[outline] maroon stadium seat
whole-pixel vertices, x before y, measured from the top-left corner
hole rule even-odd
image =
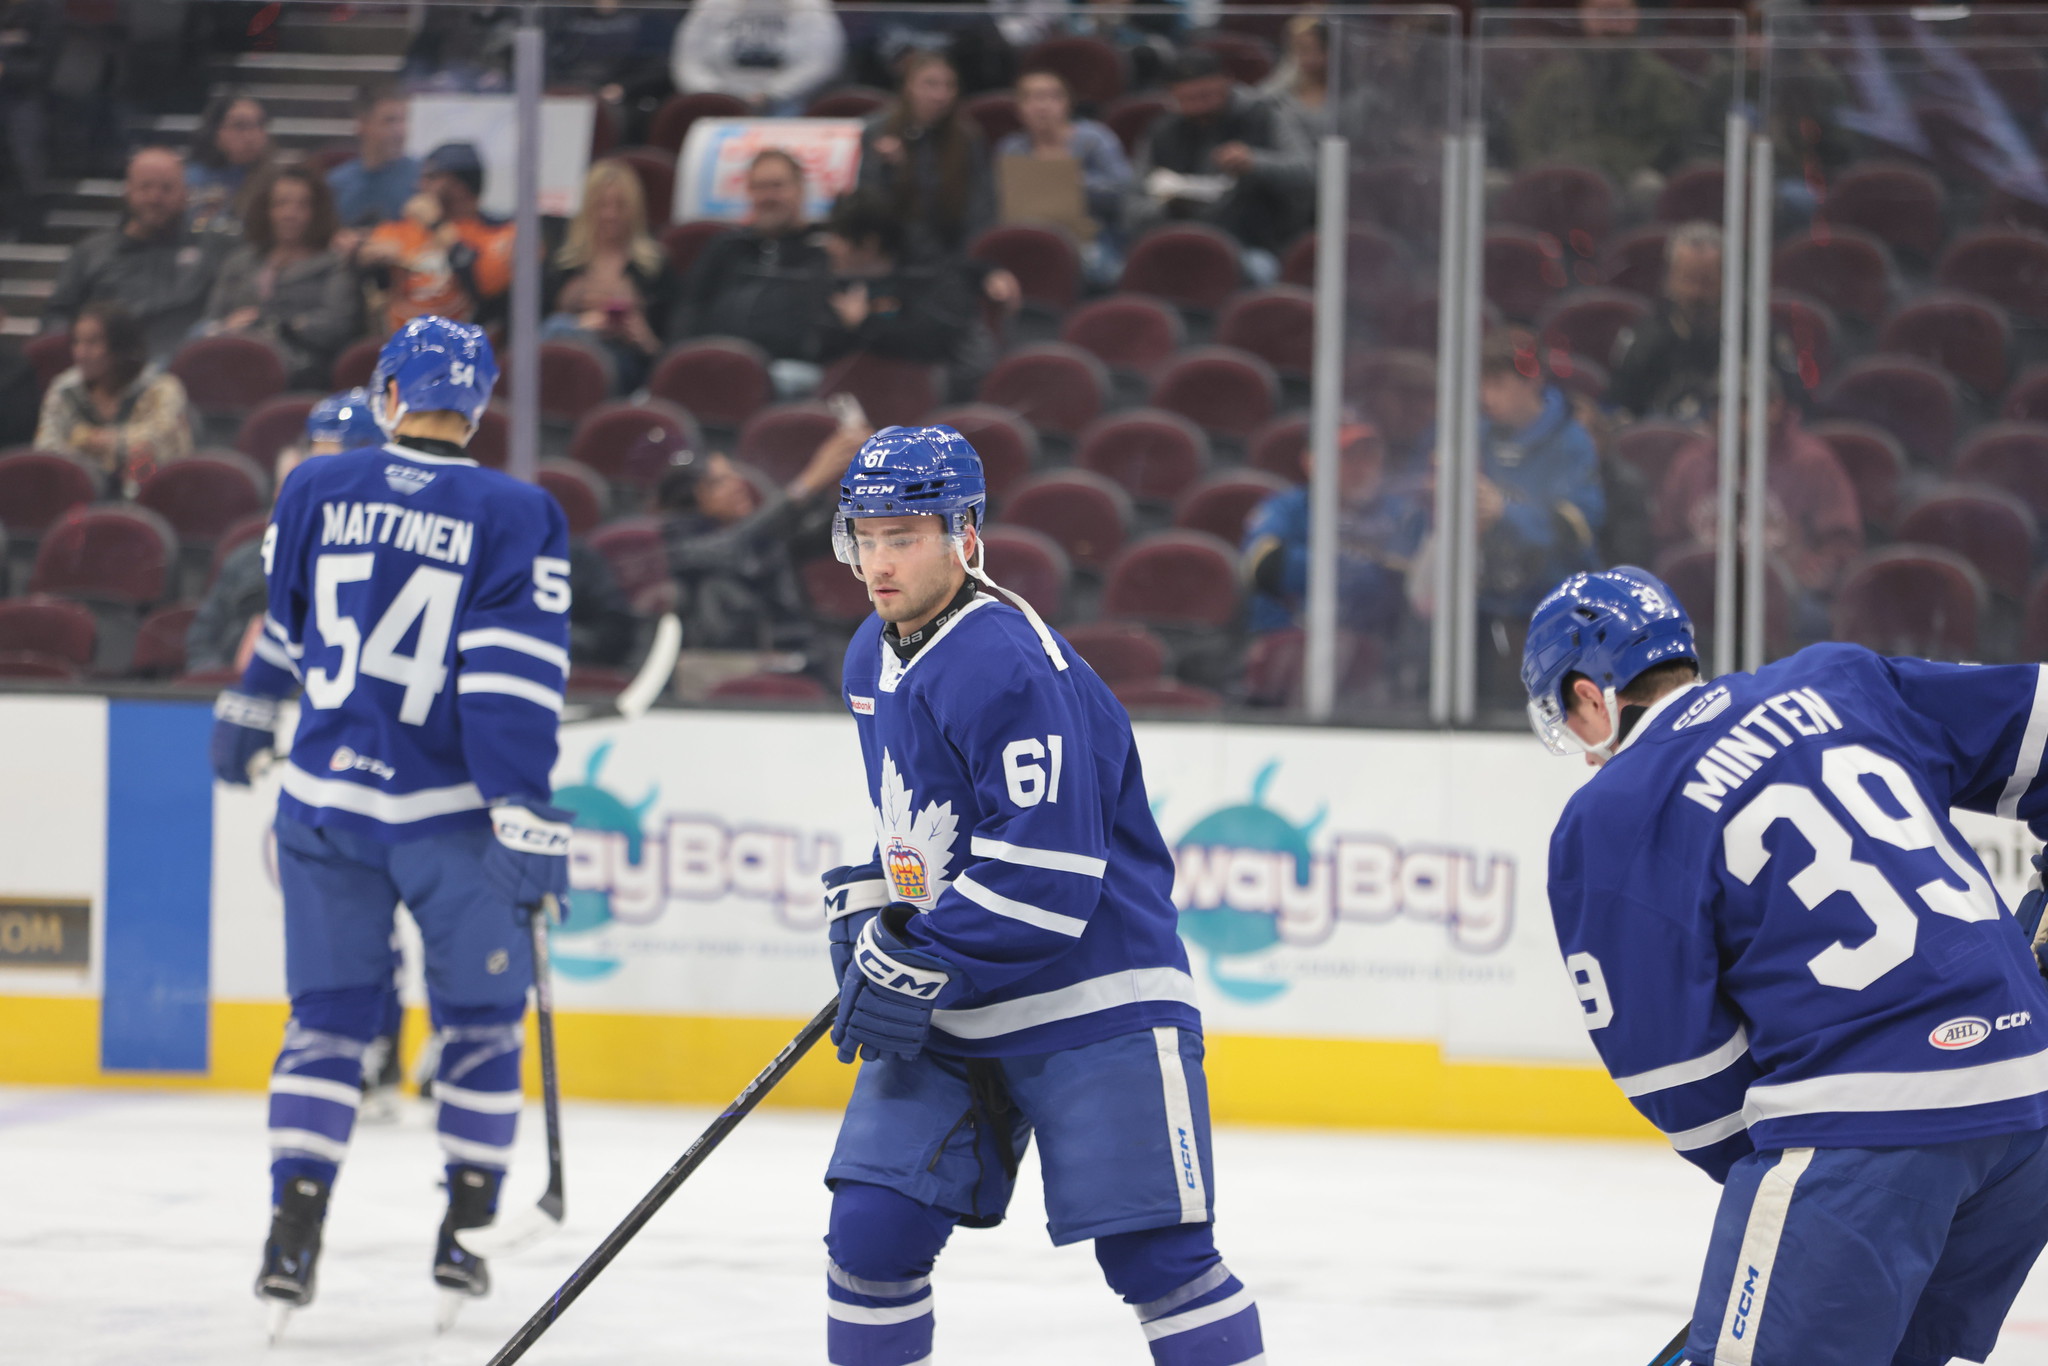
[[[1017,278],[1025,304],[1057,313],[1072,307],[1081,289],[1081,257],[1071,237],[1062,229],[1026,224],[992,227],[978,236],[970,248],[970,258],[1009,270]]]
[[[826,371],[818,389],[820,398],[847,392],[857,400],[877,428],[895,425],[916,425],[940,400],[939,372],[935,366],[856,352],[832,364]]]
[[[1239,588],[1234,547],[1201,532],[1170,530],[1147,537],[1126,548],[1110,566],[1101,603],[1104,616],[1171,628],[1220,628],[1233,625],[1238,617]]]
[[[1172,109],[1168,101],[1155,95],[1134,95],[1122,98],[1110,106],[1103,116],[1103,121],[1117,136],[1127,155],[1135,155],[1155,120]]]
[[[780,703],[815,703],[825,701],[828,695],[822,684],[806,675],[787,673],[759,672],[721,681],[709,690],[708,696],[711,700]]]
[[[1627,289],[1648,298],[1661,294],[1664,279],[1666,246],[1672,229],[1668,224],[1653,224],[1616,235],[1601,261],[1600,276],[1610,286]]]
[[[1816,215],[1832,224],[1863,230],[1894,248],[1909,250],[1924,262],[1933,261],[1947,232],[1947,196],[1939,178],[1922,168],[1906,164],[1877,162],[1852,165],[1827,186]]]
[[[0,453],[0,525],[11,538],[34,538],[41,535],[70,509],[93,502],[100,493],[104,476],[83,461],[67,454],[15,448]]]
[[[1586,356],[1601,364],[1611,364],[1618,338],[1623,331],[1640,325],[1650,312],[1647,300],[1629,291],[1610,288],[1590,288],[1572,291],[1551,301],[1538,320],[1538,334],[1545,348]]]
[[[963,107],[965,113],[981,130],[984,141],[991,147],[1008,135],[1021,129],[1021,122],[1015,98],[1009,91],[984,92],[965,101]]]
[[[2048,423],[2029,422],[1992,424],[1975,430],[1953,462],[1953,472],[1957,480],[1994,486],[2020,499],[2038,521],[2048,517]]]
[[[752,343],[732,337],[706,337],[685,342],[668,351],[657,365],[647,387],[652,396],[679,405],[704,424],[734,429],[774,400],[766,353]]]
[[[1179,314],[1166,304],[1143,295],[1118,294],[1089,303],[1068,316],[1059,339],[1089,352],[1115,371],[1148,378],[1184,344],[1185,330]]]
[[[185,666],[187,634],[199,608],[194,604],[174,604],[158,608],[147,615],[139,625],[129,668],[130,674],[147,678],[168,678],[183,674]]]
[[[1060,545],[1074,564],[1084,569],[1101,570],[1120,552],[1132,521],[1130,498],[1122,488],[1105,477],[1086,470],[1065,470],[1035,477],[1017,489],[1001,509],[1001,523],[1042,531]]]
[[[1436,369],[1433,355],[1405,349],[1379,349],[1358,354],[1347,361],[1346,394],[1355,401],[1365,415],[1378,425],[1392,449],[1403,449],[1424,437],[1436,420]]]
[[[682,147],[692,124],[701,118],[746,118],[753,112],[743,100],[714,90],[672,94],[656,111],[647,129],[648,146],[668,152],[672,158]]]
[[[44,595],[0,601],[0,652],[27,653],[60,660],[82,669],[93,662],[98,625],[91,611],[77,603]]]
[[[1944,370],[1915,356],[1875,355],[1861,358],[1841,370],[1823,393],[1823,405],[1831,415],[1866,420],[1897,434],[1914,455],[1934,465],[1945,463],[1956,433],[1959,401],[1954,380]]]
[[[1112,685],[1112,691],[1128,711],[1135,713],[1176,713],[1202,715],[1212,715],[1223,710],[1223,698],[1212,690],[1173,679],[1163,678]]]
[[[1120,684],[1150,681],[1162,676],[1167,662],[1167,648],[1157,635],[1141,625],[1119,622],[1097,622],[1068,628],[1063,633],[1068,642],[1096,674],[1113,687]]]
[[[1055,342],[1023,347],[1004,357],[979,385],[978,401],[1007,408],[1039,430],[1071,439],[1103,410],[1109,398],[1109,379],[1105,367],[1095,356],[1077,347]]]
[[[254,461],[230,451],[207,451],[160,466],[142,482],[136,502],[164,517],[183,545],[209,546],[234,524],[268,507],[267,479]]]
[[[828,555],[808,560],[799,566],[799,577],[814,617],[822,621],[844,625],[863,621],[872,609],[865,587],[852,573],[851,567]]]
[[[2030,591],[2023,609],[2021,628],[2020,657],[2027,660],[2048,659],[2048,573],[2044,573]]]
[[[1888,532],[1898,516],[1900,495],[1908,464],[1904,448],[1890,432],[1867,422],[1840,420],[1818,423],[1809,430],[1828,443],[1856,489],[1859,505],[1866,524]]]
[[[825,404],[814,402],[775,405],[759,412],[745,424],[738,435],[735,453],[738,459],[761,470],[777,484],[787,484],[813,459],[819,447],[839,429],[839,419]]]
[[[1791,290],[1778,289],[1770,294],[1770,313],[1772,328],[1789,345],[1802,382],[1810,390],[1815,389],[1829,373],[1839,330],[1833,311],[1818,300]]]
[[[1200,428],[1184,416],[1156,409],[1136,409],[1107,416],[1090,425],[1081,435],[1075,455],[1075,464],[1111,479],[1138,500],[1171,505],[1202,476],[1210,457],[1209,443]]]
[[[157,513],[131,505],[104,505],[72,509],[47,531],[37,553],[29,591],[132,606],[145,606],[161,602],[167,595],[171,572],[179,553],[175,534]]]
[[[1954,241],[1943,254],[1936,268],[1936,281],[1944,287],[1965,291],[1997,304],[2015,314],[2035,322],[2048,322],[2048,234],[2024,229],[1994,229],[1970,233]]]
[[[2023,502],[2012,495],[1993,488],[1950,485],[1935,489],[1914,504],[1900,520],[1895,531],[1899,542],[1938,546],[1967,559],[1990,588],[2016,599],[2023,595],[2032,571],[2036,521]]]
[[[1247,465],[1293,484],[1304,484],[1307,478],[1302,457],[1309,443],[1310,419],[1300,416],[1284,416],[1270,421],[1253,434],[1248,443]]]
[[[1000,525],[991,527],[983,538],[986,572],[997,583],[1027,600],[1047,621],[1056,622],[1063,618],[1071,569],[1068,557],[1057,541],[1039,531],[1020,526]]]
[[[1607,367],[1587,357],[1558,350],[1547,350],[1544,354],[1544,363],[1554,381],[1568,394],[1582,396],[1597,403],[1604,399],[1610,379]]]
[[[1107,106],[1123,94],[1127,79],[1127,64],[1123,53],[1116,47],[1101,39],[1086,36],[1061,36],[1040,42],[1023,52],[1018,68],[1020,72],[1053,71],[1065,81],[1076,104],[1097,107]]]
[[[1676,224],[1694,221],[1722,222],[1725,206],[1725,177],[1723,164],[1717,160],[1689,163],[1677,169],[1666,181],[1655,202],[1654,217],[1658,222]]]
[[[374,372],[376,362],[382,343],[375,339],[364,339],[345,348],[335,360],[330,377],[334,390],[339,391],[368,386]]]
[[[1243,441],[1273,415],[1278,399],[1278,381],[1271,367],[1259,358],[1226,346],[1196,348],[1180,355],[1156,376],[1150,397],[1151,405],[1185,416],[1209,433]]]
[[[36,375],[39,390],[46,390],[51,381],[73,364],[69,331],[44,333],[23,343],[22,353]]]
[[[484,411],[479,417],[476,431],[466,447],[466,453],[487,468],[504,470],[509,462],[509,445],[510,423],[505,413],[495,406]]]
[[[286,394],[270,399],[249,413],[242,423],[235,440],[235,448],[268,472],[274,469],[277,452],[304,440],[306,418],[321,396],[301,394]]]
[[[1654,571],[1694,616],[1697,638],[1711,640],[1717,618],[1716,581],[1716,552],[1711,548],[1680,545],[1659,556]],[[1794,586],[1783,565],[1773,559],[1766,582],[1766,648],[1773,656],[1790,648],[1792,641]]]
[[[1836,312],[1874,327],[1886,312],[1890,289],[1890,265],[1887,251],[1881,240],[1854,228],[1834,227],[1802,233],[1779,246],[1773,258],[1772,277],[1774,285],[1814,297]]]
[[[1653,490],[1661,488],[1671,464],[1680,451],[1702,437],[1699,429],[1668,421],[1645,421],[1625,428],[1615,437],[1615,454],[1642,474],[1647,487]]]
[[[1253,469],[1221,473],[1190,489],[1181,499],[1176,509],[1174,525],[1181,528],[1207,532],[1234,546],[1242,543],[1246,521],[1260,504],[1293,485],[1277,476]]]
[[[1600,171],[1581,165],[1555,164],[1529,168],[1516,174],[1498,197],[1491,213],[1497,221],[1532,229],[1556,239],[1580,259],[1594,259],[1612,227],[1616,194],[1613,185]]]
[[[1885,325],[1878,345],[1886,351],[1918,356],[1941,367],[1981,396],[1990,397],[2002,391],[2010,371],[2011,326],[2001,308],[1973,296],[1951,291],[1926,296],[1898,310]]]
[[[625,162],[641,183],[649,228],[658,233],[669,225],[672,213],[677,158],[675,152],[654,147],[641,146],[616,149],[609,159]]]
[[[1217,320],[1214,340],[1221,345],[1233,346],[1260,358],[1280,374],[1306,377],[1312,368],[1314,345],[1314,298],[1308,289],[1289,284],[1267,289],[1240,293],[1231,299]]]
[[[1118,286],[1121,291],[1153,295],[1185,310],[1212,312],[1222,306],[1243,282],[1236,245],[1224,232],[1201,224],[1177,223],[1154,228],[1135,244],[1128,255]]]
[[[659,233],[664,250],[679,280],[686,282],[697,259],[712,241],[735,229],[736,223],[720,220],[692,220],[671,224]]]
[[[1354,217],[1370,221],[1415,245],[1432,245],[1441,238],[1442,179],[1440,162],[1432,158],[1379,160],[1354,164],[1350,175],[1349,201]]]
[[[1214,53],[1232,79],[1242,85],[1257,87],[1271,75],[1274,65],[1273,45],[1253,35],[1216,29],[1191,38],[1191,45]]]
[[[637,516],[618,519],[600,527],[588,537],[588,544],[604,558],[635,611],[645,614],[667,609],[673,602],[675,589],[665,549],[660,518]]]
[[[805,109],[805,118],[863,119],[888,105],[894,97],[887,91],[867,86],[841,86],[826,90],[812,99]]]
[[[1955,660],[1971,658],[1978,653],[1979,627],[1986,596],[1981,578],[1965,559],[1934,546],[1898,545],[1867,554],[1851,568],[1834,600],[1833,637],[1888,654]]]
[[[540,486],[553,496],[565,513],[571,538],[584,538],[603,521],[610,493],[602,479],[587,466],[571,460],[549,460],[542,462],[536,477]]]
[[[182,382],[192,408],[208,416],[231,416],[238,419],[284,389],[287,371],[281,355],[269,343],[252,337],[223,335],[191,339],[178,348],[167,369]]]
[[[951,426],[969,441],[981,459],[990,500],[999,502],[1031,473],[1039,457],[1039,445],[1035,431],[1010,410],[988,404],[968,404],[941,410],[927,416],[930,424]]]
[[[542,420],[569,426],[610,397],[610,373],[605,361],[588,346],[576,342],[542,341],[539,353],[540,383],[539,409]],[[494,399],[509,401],[512,390],[509,364],[494,390]]]
[[[2002,416],[2011,420],[2048,421],[2048,365],[2035,365],[2024,370],[2014,381],[2007,391],[2002,407]]]
[[[1483,274],[1486,299],[1499,308],[1509,319],[1519,322],[1532,322],[1568,283],[1563,252],[1556,239],[1533,229],[1518,227],[1496,227],[1485,233]]]
[[[696,422],[689,413],[659,399],[641,403],[609,402],[585,414],[571,434],[568,456],[613,482],[643,488],[653,487],[678,453],[703,448]]]
[[[267,528],[269,520],[268,512],[249,515],[235,523],[216,538],[213,547],[207,580],[209,588],[218,575],[224,562],[237,549],[261,538]]]
[[[1352,305],[1377,319],[1396,311],[1418,294],[1418,274],[1407,245],[1392,232],[1370,224],[1355,223],[1346,229],[1346,293]],[[1317,276],[1318,236],[1312,231],[1297,239],[1283,255],[1279,282],[1312,290]]]

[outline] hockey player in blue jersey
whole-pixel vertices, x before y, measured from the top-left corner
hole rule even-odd
[[[264,544],[269,605],[263,647],[217,706],[212,761],[222,782],[247,783],[251,761],[272,745],[276,701],[303,684],[301,716],[282,772],[276,835],[292,1018],[270,1084],[273,1218],[256,1287],[278,1315],[313,1298],[321,1225],[360,1102],[362,1055],[382,1024],[395,904],[403,899],[421,929],[432,1020],[443,1042],[434,1087],[449,1196],[432,1265],[445,1307],[488,1290],[487,1269],[453,1235],[491,1222],[518,1120],[521,1023],[533,962],[522,910],[565,890],[569,814],[549,805],[567,658],[569,592],[566,519],[545,491],[485,468],[463,453],[498,374],[482,329],[432,316],[412,320],[382,348],[370,388],[387,441],[305,463],[284,482]]]
[[[1690,620],[1665,585],[1641,570],[1627,568],[1570,577],[1535,609],[1522,664],[1532,723],[1555,753],[1582,750],[1599,771],[1569,801],[1550,844],[1549,895],[1558,938],[1595,1046],[1624,1093],[1682,1154],[1724,1184],[1683,1360],[1702,1366],[1933,1366],[1953,1359],[1984,1360],[2048,1230],[2048,992],[2026,938],[1948,815],[1951,807],[2018,818],[2048,831],[2048,670],[2036,665],[1962,666],[1886,658],[1849,644],[1818,645],[1751,673],[1701,681]],[[2020,910],[2039,918],[2038,891]]]
[[[838,1366],[908,1366],[933,1359],[933,1264],[955,1226],[988,1227],[1002,1220],[1022,1151],[1036,1134],[1053,1242],[1091,1240],[1106,1280],[1135,1310],[1155,1362],[1183,1366],[1263,1362],[1257,1306],[1217,1254],[1211,1231],[1213,1185],[1200,1022],[1171,895],[1173,862],[1151,814],[1128,717],[1100,678],[1025,605],[1001,602],[980,567],[985,490],[979,456],[951,427],[888,428],[865,443],[846,474],[834,528],[835,550],[865,583],[876,612],[857,630],[846,655],[842,694],[858,728],[878,845],[872,862],[826,874],[832,953],[843,993],[832,1036],[843,1060],[865,1057],[826,1178],[833,1191],[828,1247],[827,1358]]]

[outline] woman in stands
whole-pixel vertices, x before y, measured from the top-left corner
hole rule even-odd
[[[608,360],[615,393],[630,393],[643,385],[663,344],[656,322],[669,319],[680,285],[663,248],[649,233],[641,181],[624,162],[609,159],[593,164],[587,176],[581,207],[549,264],[543,291],[547,315],[542,334],[548,339],[581,341]]]
[[[291,388],[323,388],[335,355],[359,330],[361,295],[346,259],[331,248],[338,221],[329,187],[321,176],[302,166],[283,166],[264,172],[253,185],[242,218],[243,243],[224,260],[198,332],[202,335],[231,334],[258,337],[276,347],[285,362]]]
[[[935,52],[915,52],[902,61],[901,95],[873,117],[864,132],[859,187],[878,191],[890,201],[907,228],[905,259],[914,264],[932,264],[938,257],[962,254],[973,238],[994,222],[994,201],[987,148],[978,128],[959,106],[959,76],[947,58]]]
[[[190,226],[194,229],[233,232],[246,205],[245,193],[272,161],[267,112],[255,98],[225,95],[216,97],[204,110],[186,166]]]
[[[150,367],[146,332],[134,317],[118,304],[103,302],[86,305],[74,321],[71,333],[73,365],[53,380],[44,398],[35,441],[36,448],[78,456],[103,471],[109,496],[131,496],[157,465],[191,454],[192,442],[185,391],[178,378]]]
[[[1333,130],[1327,99],[1329,25],[1321,15],[1298,15],[1287,23],[1287,57],[1259,89],[1279,113],[1295,122],[1306,142],[1313,145]]]
[[[1022,129],[1003,138],[996,147],[998,157],[1014,156],[1076,161],[1081,175],[1085,210],[1096,226],[1093,239],[1081,245],[1083,263],[1091,282],[1104,287],[1112,285],[1121,267],[1120,231],[1123,205],[1133,185],[1133,173],[1120,141],[1110,129],[1095,120],[1073,118],[1071,91],[1062,76],[1046,70],[1020,75],[1014,91]]]

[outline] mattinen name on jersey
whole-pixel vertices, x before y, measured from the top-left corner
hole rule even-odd
[[[1711,811],[1720,812],[1725,798],[1741,787],[1769,759],[1801,738],[1819,736],[1843,727],[1831,705],[1809,686],[1772,696],[1740,718],[1695,763],[1696,780],[1683,785],[1683,795]],[[1674,723],[1680,729],[1715,717],[1726,704],[1726,689],[1716,689],[1721,695],[1721,707],[1713,706],[1713,692],[1694,704]]]
[[[474,523],[436,513],[418,511],[393,503],[323,502],[322,545],[356,545],[385,544],[441,562],[468,565],[475,540]]]

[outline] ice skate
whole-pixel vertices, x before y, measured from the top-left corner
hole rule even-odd
[[[464,1248],[454,1236],[461,1230],[482,1227],[492,1221],[502,1174],[473,1167],[458,1167],[451,1173],[448,1209],[439,1232],[432,1276],[441,1290],[437,1314],[437,1331],[445,1332],[454,1322],[464,1300],[487,1295],[490,1283],[487,1261]]]
[[[307,1177],[297,1177],[287,1183],[280,1201],[273,1209],[273,1219],[264,1249],[262,1267],[255,1284],[255,1292],[269,1308],[269,1339],[274,1343],[280,1338],[292,1311],[313,1301],[321,1234],[330,1190],[329,1185]]]

